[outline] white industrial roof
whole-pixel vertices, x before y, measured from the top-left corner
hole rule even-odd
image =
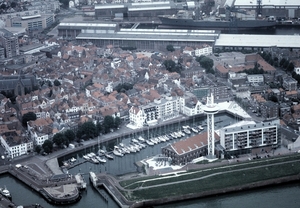
[[[261,5],[266,5],[283,6],[289,6],[296,5],[300,6],[300,1],[298,0],[261,0]],[[253,6],[258,5],[257,2],[257,0],[235,0],[234,6]]]
[[[152,5],[154,6],[144,7],[130,7],[129,6],[128,11],[140,11],[147,10],[145,11],[150,10],[162,10],[171,9],[171,6],[156,6]]]
[[[106,5],[100,4],[102,5],[95,5],[95,9],[104,9],[119,8],[125,8],[125,5],[121,4],[110,4]]]
[[[117,25],[118,24],[110,23],[69,23],[63,22],[58,25],[60,26],[71,26],[86,27],[116,27]]]
[[[298,35],[247,35],[243,34],[239,35],[229,34],[220,34],[219,39],[217,39],[215,45],[216,47],[221,46],[227,46],[240,47],[244,46],[255,47],[268,47],[275,46],[285,48],[300,48],[300,36]]]

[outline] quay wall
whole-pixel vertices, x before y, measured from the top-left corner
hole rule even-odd
[[[169,204],[182,201],[196,199],[205,197],[218,195],[230,193],[235,192],[243,191],[247,190],[256,189],[269,186],[275,186],[281,184],[293,182],[298,181],[300,181],[300,174],[299,174],[297,175],[296,175],[267,180],[256,182],[255,182],[248,184],[244,184],[237,186],[220,189],[201,192],[202,193],[197,193],[184,195],[173,197],[164,198],[152,200],[137,202],[131,205],[130,208],[134,208],[149,207],[166,204]]]

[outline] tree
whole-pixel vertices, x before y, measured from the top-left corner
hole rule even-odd
[[[70,142],[75,140],[75,136],[76,136],[74,132],[71,130],[69,129],[65,131],[64,134],[64,135],[68,140]]]
[[[33,112],[27,112],[29,113],[25,113],[22,117],[22,122],[23,126],[27,127],[27,122],[31,120],[33,120],[33,121],[37,119],[36,114]]]
[[[104,119],[103,123],[104,131],[105,133],[109,133],[110,131],[110,129],[114,127],[114,118],[111,116],[105,116]]]
[[[172,52],[176,50],[174,49],[173,45],[167,45],[167,48],[166,46],[167,51],[168,51]]]
[[[62,133],[56,133],[53,137],[53,144],[54,142],[57,146],[62,147],[65,143],[66,138],[64,134]]]
[[[212,68],[214,64],[213,60],[208,57],[204,56],[199,56],[201,57],[197,57],[196,60],[197,61],[200,63],[201,67],[205,68],[207,70],[213,69]]]
[[[54,86],[60,86],[61,84],[56,78],[54,81]]]
[[[284,58],[282,58],[279,63],[279,66],[282,67],[283,67],[284,64],[287,60]]]
[[[35,148],[35,152],[37,152],[39,154],[40,153],[42,149],[41,145],[37,145]]]
[[[121,117],[115,117],[114,120],[114,126],[115,128],[119,128],[119,126],[120,126],[122,122],[120,118]]]
[[[287,71],[292,72],[294,71],[294,66],[293,62],[289,62],[289,64],[287,66]]]
[[[163,64],[166,68],[168,71],[173,72],[174,72],[174,71],[176,64],[173,60],[165,60],[163,63]]]
[[[18,5],[17,4],[16,2],[11,2],[11,7],[14,8]]]
[[[45,140],[42,146],[44,150],[44,152],[49,153],[51,153],[53,148],[53,142],[49,140]]]
[[[278,102],[278,98],[274,95],[271,95],[269,99],[274,102]]]
[[[83,137],[83,139],[88,140],[86,139],[92,138],[97,135],[95,134],[97,133],[95,124],[92,122],[86,122],[80,126],[77,132],[77,137],[79,138]]]

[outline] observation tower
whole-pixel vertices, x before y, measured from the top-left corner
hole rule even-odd
[[[204,113],[208,114],[207,115],[207,132],[208,146],[208,150],[207,159],[215,159],[215,146],[214,127],[214,114],[218,113],[218,109],[217,105],[214,104],[214,98],[212,92],[211,95],[207,97],[207,103],[205,107],[204,108]]]

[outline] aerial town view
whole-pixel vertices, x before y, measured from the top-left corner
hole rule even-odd
[[[299,207],[300,157],[300,50],[300,0],[73,0],[0,0],[0,198],[0,208],[13,207],[17,208],[104,207],[114,208],[163,207],[219,207],[223,208],[240,207]]]

